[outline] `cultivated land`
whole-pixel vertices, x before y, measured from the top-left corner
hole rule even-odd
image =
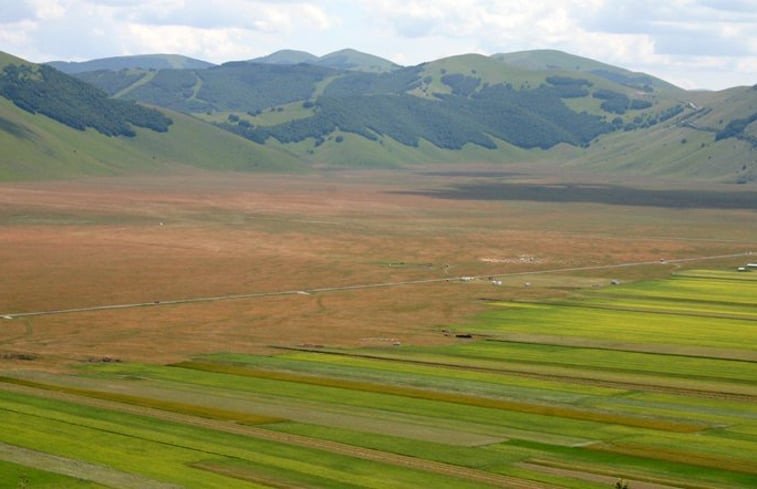
[[[341,171],[305,176],[186,173],[181,176],[128,177],[40,183],[8,183],[0,185],[0,315],[0,385],[0,487],[424,487],[603,488],[625,478],[632,488],[744,488],[756,486],[757,420],[757,272],[737,273],[736,266],[757,260],[757,204],[752,187],[637,180],[620,186],[587,174],[567,179],[539,166],[473,167],[463,172],[443,167],[397,173]]]

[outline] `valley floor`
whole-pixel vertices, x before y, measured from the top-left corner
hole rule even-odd
[[[307,176],[214,174],[3,184],[0,188],[0,316],[0,407],[6,428],[0,436],[0,487],[16,487],[28,480],[35,487],[488,487],[610,487],[621,477],[633,488],[754,486],[756,374],[754,276],[734,270],[757,259],[757,197],[741,187],[717,185],[695,187],[641,180],[619,185],[586,175],[567,183],[563,174],[474,166],[464,172],[441,168],[394,173],[337,171]]]

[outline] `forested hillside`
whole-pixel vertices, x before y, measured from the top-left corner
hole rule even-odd
[[[166,132],[172,121],[157,110],[144,107],[132,102],[108,98],[106,94],[81,81],[67,75],[51,67],[43,65],[36,66],[27,64],[6,64],[0,73],[0,95],[12,101],[19,107],[31,113],[41,113],[72,128],[82,130],[90,127],[107,136],[134,136],[135,132],[131,125],[148,128],[160,132]]]
[[[259,59],[191,69],[141,69],[133,65],[119,69],[102,69],[77,74],[78,82],[49,67],[32,65],[4,54],[0,63],[0,94],[25,110],[47,116],[77,129],[92,128],[104,134],[130,136],[140,127],[168,131],[171,119],[138,103],[186,113],[258,148],[264,147],[310,166],[396,166],[433,162],[497,162],[538,160],[590,168],[594,171],[615,171],[744,182],[757,181],[757,88],[739,87],[718,92],[686,91],[657,78],[558,51],[535,51],[486,56],[474,54],[454,56],[409,67],[398,67],[385,60],[352,50],[343,50],[319,58],[302,51],[280,51]]]
[[[444,150],[459,150],[470,144],[496,151],[502,141],[520,148],[549,149],[560,143],[581,147],[588,145],[601,134],[657,124],[684,111],[685,105],[653,87],[643,91],[591,74],[579,75],[558,70],[545,72],[514,69],[496,59],[474,55],[457,57],[391,71],[371,72],[328,68],[310,63],[286,64],[287,59],[308,59],[306,53],[286,52],[271,56],[275,63],[234,62],[203,70],[181,70],[97,72],[80,74],[81,78],[100,87],[116,97],[140,101],[194,114],[230,131],[262,144],[272,140],[285,145],[313,141],[309,153],[313,155],[328,137],[339,143],[344,137],[336,138],[337,132],[356,135],[367,141],[379,141],[386,137],[410,147],[417,147],[422,140]]]
[[[304,167],[296,157],[279,149],[258,145],[191,116],[174,112],[168,115],[163,111],[145,107],[132,101],[114,100],[98,89],[48,66],[33,64],[0,51],[0,148],[0,180],[56,179],[90,175],[116,175],[178,171],[188,166],[213,170],[258,171],[296,171]]]

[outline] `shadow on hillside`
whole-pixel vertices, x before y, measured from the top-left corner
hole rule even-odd
[[[23,139],[33,139],[34,133],[29,130],[10,121],[4,118],[0,117],[0,130],[8,133],[18,138]]]
[[[591,203],[632,206],[644,206],[674,208],[756,209],[757,209],[757,191],[664,190],[642,189],[613,185],[562,184],[558,185],[536,184],[498,183],[475,183],[459,184],[449,188],[393,192],[404,194],[419,195],[442,199],[494,201],[534,201],[538,202]]]

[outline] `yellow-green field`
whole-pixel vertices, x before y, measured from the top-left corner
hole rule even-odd
[[[604,488],[623,478],[631,488],[748,488],[757,486],[757,344],[757,282],[752,274],[720,270],[687,271],[668,278],[581,292],[557,301],[495,302],[473,322],[444,328],[448,335],[468,334],[445,346],[340,349],[312,346],[282,349],[278,355],[213,354],[174,364],[92,363],[66,374],[15,369],[0,378],[0,451],[1,487],[21,487],[29,481],[40,481],[37,487],[271,487],[408,488],[423,487]],[[57,459],[53,472],[40,471],[50,456]]]

